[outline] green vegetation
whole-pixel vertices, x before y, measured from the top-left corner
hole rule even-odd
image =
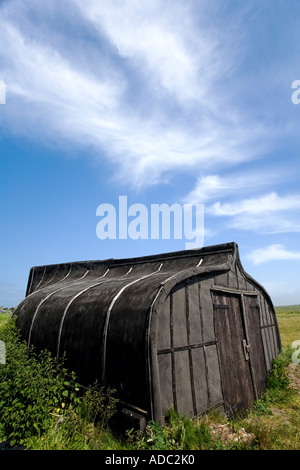
[[[0,311],[0,325],[1,323],[1,322],[6,321],[10,316],[12,312],[12,309],[5,308],[1,308]]]
[[[0,364],[0,441],[9,440],[12,444],[20,443],[28,449],[39,450],[183,450],[300,450],[300,366],[291,362],[292,351],[291,345],[294,340],[300,339],[300,330],[299,326],[300,310],[299,305],[292,308],[276,308],[283,347],[283,351],[273,362],[273,366],[268,378],[267,391],[254,405],[252,410],[230,419],[212,409],[206,416],[191,420],[178,414],[172,409],[167,413],[164,427],[154,422],[149,422],[144,433],[130,430],[123,439],[117,438],[110,430],[108,424],[116,409],[117,401],[113,391],[104,389],[95,384],[85,390],[77,384],[75,374],[64,368],[64,361],[55,361],[46,350],[38,355],[32,350],[28,351],[26,346],[20,339],[13,320],[4,312],[0,317],[0,340],[4,341],[6,346],[6,364]]]
[[[295,305],[291,306],[277,307],[275,309],[278,323],[281,336],[282,346],[287,348],[291,347],[292,343],[296,340],[300,340],[300,305]]]
[[[280,306],[276,306],[275,309],[276,313],[280,314],[289,313],[289,314],[300,313],[300,304],[296,304],[298,305]]]
[[[300,438],[299,434],[300,418],[300,393],[291,386],[287,370],[291,361],[291,351],[286,350],[273,361],[273,367],[268,379],[267,392],[254,405],[252,410],[235,417],[231,420],[213,410],[209,412],[207,416],[191,420],[177,414],[174,410],[170,410],[166,417],[166,425],[162,426],[152,422],[147,427],[146,434],[129,432],[129,440],[133,448],[137,449],[168,450],[172,449],[181,450],[263,450],[300,449]],[[298,369],[298,377],[300,380],[300,373]]]
[[[0,441],[10,441],[11,446],[17,443],[23,445],[28,449],[67,449],[72,450],[81,449],[110,448],[114,445],[119,445],[110,433],[106,431],[108,422],[115,411],[116,399],[113,395],[113,391],[102,388],[96,384],[86,389],[79,386],[74,373],[67,370],[64,366],[64,361],[58,361],[51,356],[49,352],[43,350],[38,356],[32,349],[28,350],[26,343],[20,340],[18,331],[13,320],[5,320],[0,327],[0,340],[5,342],[6,358],[5,364],[0,364]]]

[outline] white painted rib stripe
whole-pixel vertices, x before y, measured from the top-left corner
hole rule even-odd
[[[27,301],[28,298],[36,294],[39,291],[33,291],[24,298],[18,306],[18,307],[20,306]],[[70,269],[66,276],[61,280],[56,282],[55,284],[58,283],[60,283],[68,277],[71,271],[71,269]],[[87,270],[85,274],[80,278],[76,279],[74,279],[74,282],[78,281],[82,279],[88,274],[89,270]],[[66,288],[70,286],[68,285],[66,286],[63,287]],[[27,290],[30,291],[30,290],[31,289]],[[32,281],[31,282],[32,284]]]
[[[40,290],[45,287],[45,286],[49,284],[50,281],[49,281],[39,289],[37,288],[40,286],[45,274],[46,268],[47,267],[45,267],[43,276],[41,280],[33,292],[34,293],[38,292]],[[72,266],[71,265],[66,275],[59,281],[56,282],[61,282],[65,280],[70,274],[72,270]],[[54,276],[50,279],[52,280],[54,277]]]
[[[65,308],[61,319],[58,336],[57,345],[57,358],[59,355],[61,337],[64,321],[67,314],[68,310],[74,301],[81,295],[90,289],[100,284],[101,284],[101,282],[97,282],[92,285],[90,285],[78,293],[70,300]],[[96,279],[98,280],[104,278],[109,271],[109,267],[104,274],[98,278]]]
[[[34,267],[32,271],[32,275],[29,290],[28,288],[28,292],[30,292],[32,287],[34,277],[34,273],[36,268]]]
[[[43,285],[43,289],[45,287],[53,281],[53,279],[54,279],[59,267],[59,265],[57,265],[53,276]]]
[[[60,288],[51,293],[40,302],[36,310],[32,320],[29,335],[28,342],[28,346],[30,345],[33,326],[34,323],[39,310],[43,303],[49,298],[56,293],[60,291],[69,287],[69,285]],[[59,345],[60,343],[60,339],[62,328],[62,323],[67,313],[67,310],[69,306],[78,296],[79,295],[83,293],[90,288],[94,287],[94,286],[100,284],[97,282],[98,283],[91,286],[90,286],[82,291],[73,298],[72,298],[64,312],[63,317],[63,319],[60,325],[59,336]],[[78,281],[83,279],[90,271],[88,268],[84,275],[80,278],[73,281]],[[58,282],[61,282],[67,278],[70,275],[72,267],[70,267],[69,271],[65,277],[60,281]],[[108,268],[105,273],[96,279],[97,281],[102,278],[105,277],[109,270]],[[126,272],[125,276],[131,272],[132,268],[132,266],[127,273]],[[59,351],[59,347],[58,345],[58,349]]]
[[[35,287],[34,291],[36,291],[42,282],[44,278],[46,270],[46,266],[45,265],[42,277],[40,281],[36,287]]]
[[[68,273],[58,282],[60,282],[64,281],[67,277],[68,278],[72,270],[72,266],[70,266]]]
[[[33,325],[35,321],[37,315],[40,308],[43,304],[45,302],[53,295],[62,290],[70,286],[64,286],[57,289],[41,300],[38,305],[33,316],[31,323],[28,339],[28,347],[30,346],[32,330],[33,329]],[[89,271],[88,269],[87,272],[80,278],[75,281],[77,281],[81,280],[86,276]],[[64,279],[68,276],[64,276],[66,277],[62,279]],[[69,274],[71,270],[72,269],[70,269]]]
[[[51,293],[40,301],[36,309],[32,319],[29,333],[28,340],[28,348],[30,345],[32,332],[33,326],[39,310],[40,308],[43,304],[45,302],[53,295],[59,291],[65,288],[66,287],[62,287],[58,289]]]
[[[90,271],[88,268],[84,275],[80,278],[75,280],[75,281],[80,280],[82,280],[84,277],[85,279],[85,277]]]
[[[200,267],[201,263],[202,265],[203,259],[203,258],[201,258],[196,267]]]
[[[102,353],[102,384],[106,383],[105,382],[106,362],[106,357],[107,335],[108,329],[111,313],[113,308],[116,302],[127,288],[142,280],[152,276],[158,273],[161,269],[163,265],[163,263],[161,263],[161,264],[157,270],[147,275],[141,277],[127,284],[121,288],[112,300],[109,306],[107,311],[103,334]]]
[[[61,339],[61,335],[64,321],[67,314],[67,312],[70,306],[76,298],[90,289],[98,285],[102,284],[102,282],[97,282],[97,283],[90,286],[80,292],[73,297],[70,301],[65,309],[61,320],[58,337],[57,352],[57,358],[59,355],[60,343]],[[103,275],[96,279],[97,280],[101,279],[106,276],[110,269],[107,269],[107,270]],[[126,276],[131,272],[133,268],[131,267],[122,277]]]

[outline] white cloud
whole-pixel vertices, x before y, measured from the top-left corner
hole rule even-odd
[[[248,254],[247,258],[252,261],[253,264],[256,265],[276,260],[300,260],[300,252],[295,252],[286,250],[284,246],[280,244],[274,244],[262,249],[257,249]]]
[[[210,223],[216,222],[219,231],[224,229],[245,230],[266,234],[294,232],[300,232],[300,194],[279,195],[274,191],[257,197],[245,198],[246,195],[260,192],[265,186],[278,184],[280,180],[283,182],[288,175],[274,167],[271,171],[267,169],[258,172],[248,172],[232,174],[230,176],[208,175],[200,177],[192,191],[183,198],[183,203],[205,203],[205,210],[206,216],[210,216]],[[220,198],[230,200],[230,202],[221,202]]]
[[[123,84],[121,79],[115,75],[96,77],[89,75],[72,64],[57,50],[46,44],[40,44],[35,41],[24,36],[18,29],[7,22],[2,22],[1,29],[3,35],[2,44],[11,61],[5,72],[9,97],[7,110],[11,112],[11,126],[15,125],[18,120],[18,115],[22,116],[22,112],[16,112],[23,100],[26,104],[26,119],[33,117],[40,119],[42,123],[46,121],[52,129],[72,137],[82,129],[83,135],[85,126],[92,127],[93,122],[97,122],[97,129],[105,131],[116,128],[116,120],[114,116],[119,104],[120,97],[123,91]],[[42,128],[38,128],[38,132],[43,133]]]
[[[291,196],[280,197],[274,192],[257,198],[246,199],[239,202],[222,204],[219,201],[213,204],[210,212],[215,215],[233,216],[245,213],[252,214],[265,214],[269,212],[277,212],[300,209],[300,195],[296,194]]]
[[[217,174],[212,174],[204,175],[198,178],[195,187],[184,197],[184,201],[194,204],[197,203],[202,203],[222,198],[222,199],[233,194],[238,195],[242,198],[247,193],[259,190],[263,187],[276,184],[280,179],[281,181],[286,177],[285,172],[281,170],[283,169],[277,170],[273,167],[272,169],[262,170],[260,167],[259,171],[245,171],[242,173],[233,173],[227,176],[221,176]],[[240,212],[238,206],[242,203],[234,204],[227,204],[221,206],[221,202],[216,202],[210,210],[215,215],[230,215],[225,212],[236,210]],[[273,195],[267,197],[273,198]],[[268,177],[265,176],[267,172]]]
[[[208,175],[198,178],[196,185],[192,191],[187,195],[186,195],[184,199],[189,202],[193,204],[200,202],[205,202],[212,198],[223,196],[234,190],[229,180],[216,174],[217,175]]]
[[[284,196],[278,196],[278,193],[273,192],[256,198],[244,199],[238,202],[226,203],[216,202],[206,208],[207,213],[213,216],[223,217],[227,217],[227,226],[233,229],[238,229],[254,231],[261,233],[268,234],[295,232],[300,232],[300,219],[299,215],[300,209],[300,194]]]
[[[54,1],[44,12],[39,2],[11,0],[1,8],[0,30],[2,75],[7,87],[7,104],[2,126],[17,134],[24,133],[35,139],[49,139],[57,146],[72,143],[89,149],[90,155],[83,158],[95,158],[101,165],[105,160],[112,164],[113,172],[122,181],[133,186],[145,186],[159,182],[174,172],[212,171],[256,158],[273,144],[265,139],[265,124],[256,120],[240,104],[235,95],[237,78],[234,74],[242,47],[236,39],[239,28],[239,21],[231,22],[234,30],[222,27],[224,20],[220,15],[217,24],[212,20],[210,2],[184,3],[179,1],[145,0],[108,1],[82,0],[66,3],[67,8]],[[79,34],[72,43],[61,27],[64,22],[69,26],[69,18],[78,23],[77,31],[83,24],[93,37],[83,44],[88,57],[91,49],[100,51],[89,60],[79,53],[82,38]],[[206,179],[207,191],[213,191]],[[42,30],[47,24],[48,37]],[[224,190],[222,179],[218,191]],[[59,35],[56,29],[56,23],[60,24]],[[230,189],[225,181],[225,191]]]
[[[116,1],[104,0],[100,2],[95,0],[77,0],[77,4],[81,7],[83,12],[101,33],[105,33],[122,57],[129,58],[147,80],[155,87],[161,86],[166,91],[172,94],[183,104],[188,100],[199,100],[210,87],[209,82],[220,70],[220,59],[213,54],[219,42],[217,38],[203,30],[201,36],[196,29],[187,4],[175,1],[168,1],[154,0],[150,2],[143,0],[128,0]],[[200,10],[204,10],[200,4]]]

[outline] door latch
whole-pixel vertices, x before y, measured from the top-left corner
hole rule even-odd
[[[249,360],[249,355],[250,347],[249,343],[248,345],[246,339],[243,339],[242,341],[244,352],[245,359],[246,361]]]

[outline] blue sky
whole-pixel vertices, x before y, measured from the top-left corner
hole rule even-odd
[[[127,195],[129,205],[139,202],[149,208],[153,204],[205,204],[204,245],[236,241],[245,270],[265,286],[276,305],[300,303],[300,234],[299,143],[300,105],[292,103],[292,82],[300,79],[300,1],[254,0],[247,2],[232,0],[71,0],[42,2],[37,0],[0,0],[0,81],[6,86],[6,102],[0,105],[1,225],[0,278],[0,305],[15,306],[24,298],[29,271],[32,266],[86,260],[139,256],[185,249],[185,239],[100,240],[96,235],[97,207],[105,202],[118,207],[118,196]]]

